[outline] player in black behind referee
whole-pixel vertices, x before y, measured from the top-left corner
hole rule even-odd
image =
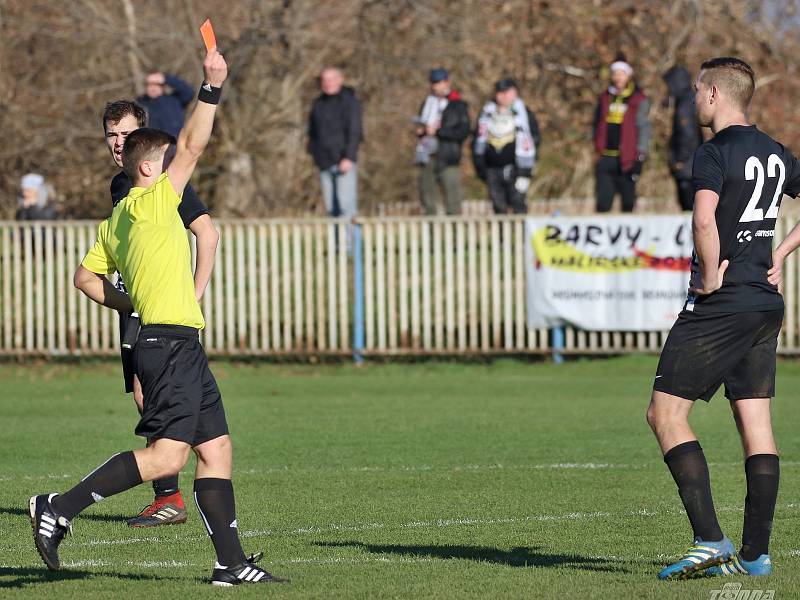
[[[194,280],[196,297],[199,301],[204,294],[212,273],[219,236],[206,207],[199,199],[191,184],[186,185],[178,210],[185,227],[195,235],[197,252]],[[126,521],[130,527],[151,527],[184,523],[188,516],[179,486],[178,474],[166,478],[152,481],[155,499],[136,516]],[[102,117],[105,141],[114,162],[119,168],[123,168],[122,155],[123,146],[128,134],[147,125],[147,115],[143,107],[130,100],[118,100],[106,104]],[[133,365],[133,350],[121,343],[121,355],[125,388],[126,393],[132,393],[138,410],[141,414],[143,407],[142,389]],[[130,178],[122,169],[112,180],[110,185],[112,208],[128,195],[133,186]],[[138,332],[138,315],[120,313],[120,336],[124,343],[127,328],[134,328],[127,333],[132,336]],[[119,290],[126,291],[122,278],[118,276],[115,285]]]
[[[682,557],[659,572],[659,579],[684,578],[704,570],[710,575],[768,575],[772,570],[768,548],[779,481],[779,459],[771,427],[770,403],[775,391],[776,347],[785,305],[777,288],[783,256],[797,247],[800,234],[796,231],[780,246],[773,266],[772,241],[782,195],[795,196],[800,192],[800,163],[787,149],[748,123],[745,114],[754,91],[754,70],[737,58],[717,58],[703,63],[695,84],[695,100],[699,123],[712,129],[714,137],[695,151],[693,167],[694,202],[693,223],[694,250],[688,298],[662,350],[647,416],[675,482],[693,530],[694,542]],[[708,401],[723,383],[742,442],[747,483],[742,544],[738,553],[720,528],[713,505],[707,461],[687,418],[697,398]]]
[[[30,497],[29,507],[36,548],[49,569],[60,568],[58,548],[75,516],[94,503],[142,483],[177,473],[186,464],[191,448],[197,456],[194,496],[217,555],[210,583],[221,586],[282,581],[247,560],[240,544],[231,479],[232,449],[221,397],[198,337],[204,321],[195,293],[188,240],[178,210],[181,195],[209,140],[223,81],[227,78],[227,64],[215,47],[209,51],[204,62],[205,81],[199,93],[197,105],[178,139],[158,130],[143,128],[129,134],[123,148],[123,166],[135,184],[128,196],[118,203],[109,219],[99,225],[97,241],[75,273],[75,285],[92,300],[119,311],[137,310],[143,324],[135,349],[136,370],[144,391],[144,411],[135,433],[154,441],[146,448],[115,454],[64,494],[51,493]],[[116,271],[122,273],[129,295],[121,293],[104,277]]]

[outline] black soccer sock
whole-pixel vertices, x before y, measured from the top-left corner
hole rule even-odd
[[[169,496],[178,492],[179,490],[179,476],[177,473],[176,475],[152,481],[152,486],[156,497],[162,497]]]
[[[174,474],[176,475],[166,477],[152,481],[152,486],[156,497],[164,497],[179,492],[179,474]],[[156,440],[148,438],[147,443],[148,448]]]
[[[218,562],[222,565],[228,567],[241,564],[246,558],[239,539],[235,510],[235,504],[233,488],[231,481],[227,479],[211,478],[201,478],[194,481],[194,496],[208,533],[212,540],[216,553]]]
[[[127,451],[113,456],[89,474],[79,483],[68,491],[54,498],[53,503],[54,509],[68,519],[71,519],[95,502],[127,490],[142,483],[140,472],[132,451]]]
[[[720,541],[723,537],[716,515],[712,498],[708,468],[703,451],[698,441],[690,441],[675,446],[664,455],[664,459],[679,489],[679,493],[693,530],[694,537],[707,541]]]
[[[770,454],[756,454],[746,459],[745,464],[747,487],[741,555],[743,559],[749,561],[754,560],[763,554],[768,554],[768,549],[779,484],[780,470],[778,456]]]

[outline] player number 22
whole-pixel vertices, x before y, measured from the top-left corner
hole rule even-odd
[[[757,157],[751,155],[747,160],[745,166],[745,179],[749,181],[755,179],[756,181],[755,187],[748,203],[741,217],[739,222],[751,222],[777,218],[779,210],[779,201],[782,195],[786,172],[784,164],[776,154],[772,154],[768,157],[767,170],[767,177],[776,177],[776,167],[778,171],[778,181],[772,201],[765,216],[762,208],[756,208],[760,200],[765,178],[763,165]]]

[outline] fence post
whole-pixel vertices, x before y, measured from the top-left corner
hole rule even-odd
[[[565,346],[565,331],[563,326],[558,326],[551,329],[552,343],[552,356],[554,364],[562,364],[564,361],[564,357],[561,352]]]
[[[361,364],[364,360],[363,356],[364,342],[364,298],[363,265],[362,240],[362,229],[360,224],[352,224],[352,244],[354,293],[353,306],[353,359],[356,364]]]

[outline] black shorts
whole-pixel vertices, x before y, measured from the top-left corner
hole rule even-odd
[[[150,439],[166,438],[186,442],[193,447],[228,433],[228,429],[221,397],[217,384],[209,368],[204,350],[199,341],[198,329],[174,325],[147,325],[142,327],[134,352],[136,371],[142,385],[144,398],[143,414],[135,431],[137,435]]]
[[[782,323],[784,310],[759,312],[717,313],[700,314],[690,311],[682,311],[670,332],[661,354],[653,389],[689,400],[702,399],[708,402],[720,386],[725,384],[725,396],[730,400],[774,397],[775,391],[776,356],[777,339]]]
[[[126,330],[131,319],[131,314],[119,312],[119,319],[120,345],[121,358],[125,390],[126,393],[133,393],[134,363],[133,351],[123,347],[122,343],[125,338]]]

